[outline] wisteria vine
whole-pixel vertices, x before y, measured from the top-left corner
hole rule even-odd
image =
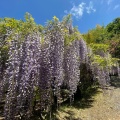
[[[116,66],[109,65],[109,63],[106,64],[106,66],[101,66],[100,63],[96,62],[94,58],[94,54],[91,49],[87,46],[86,42],[81,38],[80,40],[78,39],[71,40],[70,44],[65,45],[65,34],[63,30],[63,26],[57,20],[53,22],[55,23],[50,24],[43,33],[44,33],[44,38],[40,32],[32,32],[27,34],[23,37],[20,33],[14,35],[14,36],[10,42],[10,46],[8,54],[9,58],[6,64],[7,68],[4,72],[3,81],[0,77],[0,99],[5,99],[5,103],[4,112],[5,120],[15,120],[17,116],[21,119],[28,118],[32,115],[34,110],[33,106],[39,105],[40,111],[49,111],[54,101],[53,97],[57,97],[57,104],[61,102],[61,89],[63,85],[69,92],[69,96],[71,102],[72,101],[77,90],[78,85],[80,80],[80,71],[82,71],[82,65],[84,64],[89,67],[92,72],[94,80],[98,80],[101,85],[108,85],[110,81],[110,74],[115,74],[117,73],[120,77],[120,70],[119,65],[116,61]],[[98,55],[103,59],[107,59],[107,55],[102,52]],[[0,60],[0,76],[3,74],[1,62]],[[72,35],[74,32],[73,27],[71,32],[66,34]],[[1,55],[0,58],[1,60]],[[6,99],[5,97],[6,94]]]

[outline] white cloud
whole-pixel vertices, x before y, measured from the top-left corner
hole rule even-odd
[[[107,3],[109,6],[111,4],[113,0],[108,0]]]
[[[74,5],[70,11],[71,14],[77,18],[82,16],[85,8],[86,3],[83,2],[77,6]]]
[[[86,3],[83,2],[81,3],[77,6],[73,5],[73,6],[70,11],[71,12],[67,12],[67,10],[63,11],[68,14],[69,13],[70,13],[77,18],[81,18],[83,16],[84,12],[88,13],[89,14],[93,12],[96,12],[96,10],[93,6],[93,2],[91,1],[90,1],[88,6],[87,7]]]
[[[114,6],[114,10],[115,10],[120,7],[120,5],[118,4]]]
[[[93,2],[91,0],[88,7],[86,7],[86,9],[88,14],[90,14],[92,12],[96,12],[96,10],[97,9],[93,8]]]

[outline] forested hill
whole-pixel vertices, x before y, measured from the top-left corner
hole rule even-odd
[[[4,106],[0,111],[1,116],[3,116],[5,120],[14,120],[18,119],[27,120],[32,120],[36,117],[41,120],[44,118],[45,119],[51,120],[52,114],[56,107],[56,111],[62,103],[67,100],[69,101],[70,105],[74,102],[75,96],[80,96],[83,90],[85,91],[93,85],[97,85],[103,88],[110,86],[111,76],[115,76],[120,77],[120,71],[119,62],[120,54],[119,56],[120,46],[120,18],[116,19],[105,27],[97,25],[95,29],[91,30],[86,34],[82,35],[77,28],[72,25],[72,20],[71,15],[65,16],[61,22],[55,15],[45,26],[36,24],[33,17],[29,13],[25,13],[25,20],[17,20],[13,18],[1,18],[0,21],[0,100]]]
[[[103,43],[101,44],[105,44],[109,45],[109,50],[113,57],[115,57],[120,58],[120,18],[117,18],[115,19],[110,23],[106,26],[104,26],[96,25],[96,28],[90,30],[85,34],[83,34],[84,39],[85,39],[88,44],[95,43],[99,44]]]

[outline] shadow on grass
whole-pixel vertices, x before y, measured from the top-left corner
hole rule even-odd
[[[71,106],[78,109],[83,109],[92,107],[92,104],[94,101],[93,95],[94,96],[101,92],[98,88],[99,87],[91,86],[92,87],[88,87],[87,90],[84,90],[80,91],[79,87],[74,97],[74,101],[72,102]],[[70,99],[66,100],[66,101],[62,103],[62,106],[70,106]]]
[[[80,90],[79,87],[74,97],[74,102],[72,102],[71,106],[70,103],[70,99],[68,99],[62,103],[60,109],[58,110],[66,114],[64,117],[65,120],[82,120],[80,117],[76,118],[76,113],[74,112],[78,112],[71,109],[75,108],[79,110],[79,109],[83,109],[90,108],[94,105],[92,105],[94,101],[93,95],[94,96],[101,92],[98,87],[92,86],[91,87],[87,87],[87,88],[85,91],[84,89]],[[71,108],[68,110],[64,109],[66,108],[69,107]],[[54,119],[57,120],[61,120],[60,118],[58,119]]]
[[[82,90],[81,94],[81,98],[77,96],[79,95],[77,94],[75,94],[75,100],[73,104],[74,107],[78,109],[83,109],[92,107],[92,103],[94,102],[93,96],[94,96],[99,93],[101,92],[98,90],[98,87],[92,86],[90,87],[88,87],[87,90]]]
[[[111,81],[110,82],[111,86],[112,86],[116,88],[120,88],[120,78],[119,78],[116,76],[111,76]]]

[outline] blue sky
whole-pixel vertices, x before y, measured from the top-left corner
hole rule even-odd
[[[70,12],[73,16],[73,22],[74,26],[78,26],[80,32],[83,33],[84,33],[93,28],[98,24],[103,25],[107,25],[108,23],[113,21],[116,17],[120,17],[120,0],[1,0],[0,3],[0,18],[9,17],[11,17],[17,19],[24,19],[24,15],[27,11],[28,12],[32,15],[35,20],[36,23],[40,24],[45,25],[45,24],[47,20],[51,20],[53,16],[57,16],[60,20],[66,15]]]

